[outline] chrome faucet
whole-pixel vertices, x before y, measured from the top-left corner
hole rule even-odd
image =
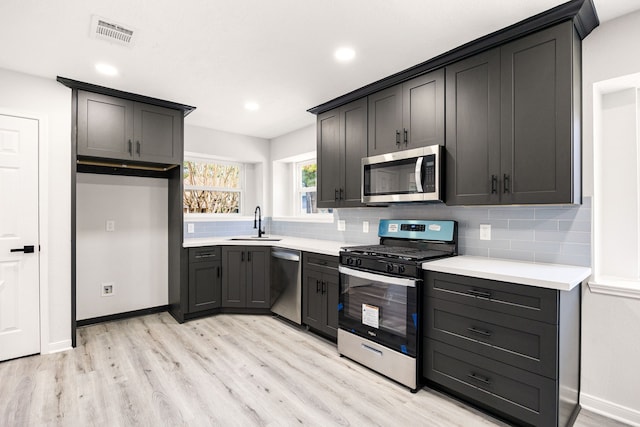
[[[254,229],[258,228],[258,238],[261,238],[265,231],[262,229],[261,210],[260,206],[257,206],[254,212]]]

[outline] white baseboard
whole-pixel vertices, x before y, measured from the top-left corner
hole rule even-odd
[[[580,393],[580,403],[581,407],[587,410],[604,416],[636,427],[640,427],[640,411],[635,409],[630,408],[584,393]]]
[[[42,351],[42,354],[48,354],[65,351],[70,350],[72,349],[72,345],[71,340],[65,340],[61,341],[52,343],[49,343],[48,348],[46,351]]]

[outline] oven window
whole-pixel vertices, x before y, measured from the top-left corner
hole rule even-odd
[[[383,282],[373,281],[347,275],[343,275],[342,281],[343,285],[343,308],[345,316],[365,328],[374,328],[402,337],[407,337],[407,324],[412,315],[408,308],[408,303],[412,297],[411,293],[415,294],[415,288],[397,285],[391,285]]]
[[[377,164],[365,165],[364,170],[364,192],[366,196],[398,194],[410,194],[418,192],[415,180],[416,157],[402,160],[388,162]]]

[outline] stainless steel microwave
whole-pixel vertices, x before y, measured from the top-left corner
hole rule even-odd
[[[437,145],[430,146],[386,154],[362,158],[362,203],[379,203],[425,201],[441,201],[442,151],[441,146]]]

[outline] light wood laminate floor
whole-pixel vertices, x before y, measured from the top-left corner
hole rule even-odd
[[[78,328],[78,347],[69,351],[43,356],[34,356],[0,363],[0,426],[135,426],[205,426],[210,425],[231,426],[501,426],[505,424],[427,388],[413,394],[407,389],[345,358],[340,358],[334,345],[312,334],[269,316],[222,315],[196,320],[180,325],[165,313]],[[620,426],[620,424],[583,411],[575,425],[586,427]]]

